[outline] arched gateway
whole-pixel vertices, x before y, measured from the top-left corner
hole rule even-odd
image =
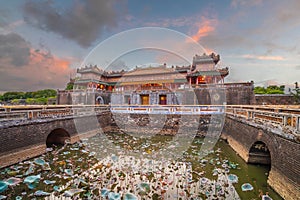
[[[251,147],[249,151],[249,157],[248,162],[250,163],[257,164],[261,164],[270,165],[271,163],[271,157],[270,152],[267,146],[264,142],[260,141],[256,141]]]
[[[57,129],[52,130],[48,136],[47,135],[46,143],[47,147],[49,147],[53,145],[53,144],[58,145],[62,145],[66,143],[64,142],[68,139],[70,139],[70,135],[69,134],[65,129],[61,128],[57,128]]]

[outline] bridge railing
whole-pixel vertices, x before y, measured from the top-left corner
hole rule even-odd
[[[131,114],[135,113],[136,114],[180,114],[195,115],[199,114],[200,115],[221,114],[225,114],[225,106],[221,105],[111,105],[110,109],[112,113],[127,113]]]
[[[69,116],[84,115],[88,115],[96,113],[100,113],[105,111],[109,111],[109,106],[105,105],[56,105],[54,106],[1,106],[0,109],[0,122],[6,121],[17,120],[25,120],[38,119],[57,118],[61,118]]]
[[[300,106],[256,106],[234,105],[227,105],[226,108],[226,114],[235,116],[236,117],[243,118],[249,120],[258,120],[264,122],[269,122],[274,124],[278,124],[278,125],[290,127],[296,130],[299,135],[300,133]]]
[[[51,106],[0,106],[0,122],[14,120],[27,120],[36,119],[57,118],[61,118],[69,116],[86,115],[108,111],[115,113],[129,113],[152,114],[190,114],[195,115],[224,114],[226,109],[226,114],[231,115],[249,120],[258,120],[264,122],[268,122],[284,126],[291,127],[296,130],[300,135],[300,106],[264,106],[242,105],[164,105],[100,105],[55,105]]]

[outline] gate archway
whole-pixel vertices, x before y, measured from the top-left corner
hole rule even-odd
[[[98,96],[96,99],[96,104],[100,104],[100,105],[104,104],[104,100],[102,96]]]
[[[57,128],[57,129],[52,130],[48,136],[47,135],[46,143],[47,147],[51,147],[53,144],[56,145],[64,145],[66,140],[70,139],[70,135],[69,134],[65,129],[61,128]]]
[[[258,164],[270,165],[271,163],[271,155],[269,149],[265,143],[261,141],[256,141],[251,147],[249,151],[249,159],[248,161],[249,163]]]

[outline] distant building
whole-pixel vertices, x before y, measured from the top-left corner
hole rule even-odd
[[[229,73],[228,68],[217,69],[216,64],[220,61],[220,55],[211,54],[195,55],[191,66],[171,66],[169,67],[165,64],[158,67],[136,68],[130,71],[116,71],[108,72],[100,69],[96,66],[93,66],[77,69],[77,73],[81,75],[75,82],[74,91],[58,91],[58,104],[81,104],[79,103],[88,104],[120,104],[143,105],[163,105],[192,104],[193,100],[188,99],[186,94],[180,93],[180,91],[196,91],[204,97],[197,103],[202,103],[209,104],[210,98],[208,92],[202,91],[213,85],[223,85],[224,79]]]

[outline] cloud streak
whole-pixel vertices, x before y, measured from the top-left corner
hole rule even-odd
[[[195,19],[193,15],[192,17],[187,17],[169,18],[165,18],[159,19],[155,21],[147,22],[146,22],[142,24],[146,26],[161,27],[169,28],[172,27],[181,27],[186,26],[193,25],[193,19]]]
[[[11,33],[14,28],[15,30],[15,28],[20,26],[24,24],[24,21],[23,20],[19,20],[9,23],[8,23],[3,20],[1,21],[0,19],[0,34],[6,34]]]
[[[36,27],[46,31],[51,31],[64,37],[74,41],[83,47],[88,47],[106,30],[112,28],[116,26],[118,21],[118,13],[116,4],[115,0],[110,1],[104,0],[89,0],[85,1],[76,1],[69,9],[62,12],[56,8],[52,1],[42,1],[36,2],[30,1],[25,3],[23,7],[24,15],[24,20],[30,24]]]
[[[271,56],[261,55],[257,55],[245,54],[247,55],[242,55],[242,58],[250,59],[263,60],[268,60],[279,61],[286,60],[281,56]]]
[[[239,7],[240,6],[250,7],[260,5],[262,4],[262,0],[250,0],[252,1],[246,0],[232,0],[231,2],[231,6],[235,8]]]

